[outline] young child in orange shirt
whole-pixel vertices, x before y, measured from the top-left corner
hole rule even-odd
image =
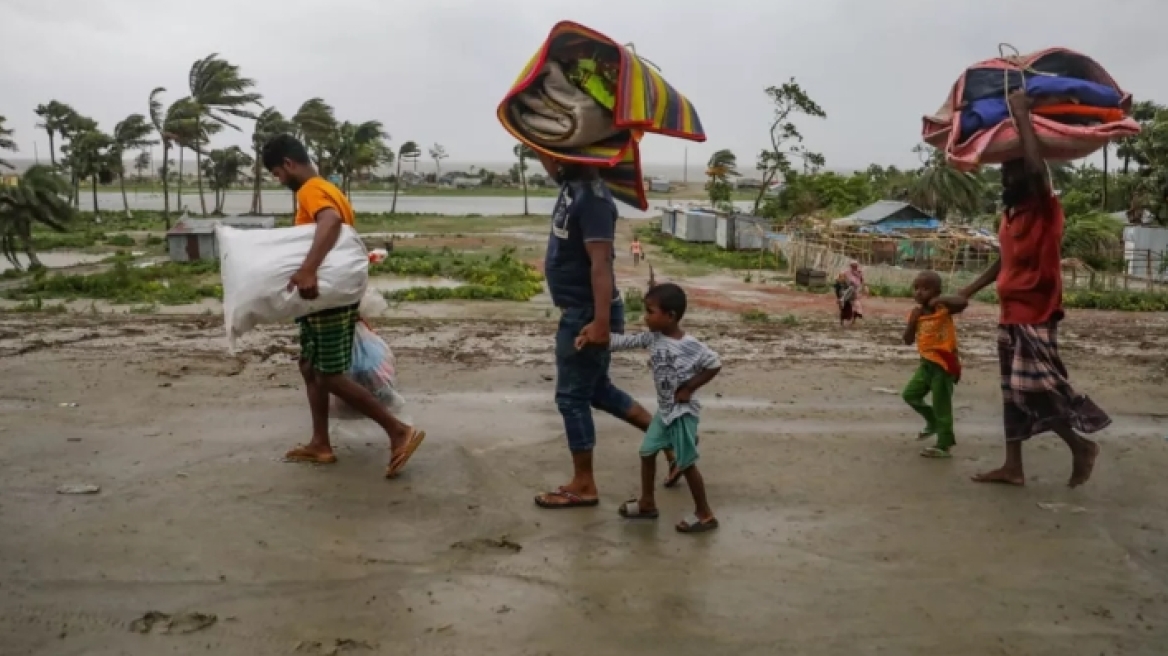
[[[926,427],[918,436],[918,440],[936,436],[936,444],[921,451],[922,456],[932,458],[948,458],[955,443],[952,398],[955,384],[960,380],[961,367],[958,355],[956,330],[953,318],[967,307],[967,300],[959,296],[941,296],[942,280],[935,271],[922,271],[913,282],[913,296],[917,306],[909,316],[904,338],[905,345],[916,343],[921,360],[915,373],[903,390],[902,396],[906,403],[925,419]],[[931,405],[923,400],[931,394]]]

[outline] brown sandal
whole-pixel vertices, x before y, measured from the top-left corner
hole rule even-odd
[[[408,462],[414,453],[426,437],[425,431],[414,429],[405,446],[401,451],[395,454],[391,454],[391,460],[385,474],[386,478],[392,478],[396,477]]]
[[[321,453],[309,450],[306,446],[299,446],[287,452],[284,457],[284,462],[295,463],[303,463],[324,465],[337,463],[337,457],[332,453]]]

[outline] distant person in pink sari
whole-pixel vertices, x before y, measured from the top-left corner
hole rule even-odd
[[[862,303],[861,299],[866,295],[867,291],[863,273],[858,261],[852,260],[842,274],[843,278],[847,285],[848,289],[845,293],[848,303],[848,317],[849,325],[854,325],[856,319],[863,319]],[[845,320],[843,314],[843,305],[841,302],[841,322]]]

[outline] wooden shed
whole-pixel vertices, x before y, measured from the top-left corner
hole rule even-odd
[[[169,257],[173,262],[188,262],[218,259],[219,255],[215,234],[215,226],[222,225],[239,229],[270,229],[275,227],[275,217],[230,217],[219,219],[194,219],[183,217],[166,234]]]

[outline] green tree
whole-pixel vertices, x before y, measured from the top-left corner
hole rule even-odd
[[[0,115],[0,151],[17,152],[18,148],[15,142],[12,138],[13,130],[5,126],[6,118]],[[14,167],[4,159],[0,158],[0,168],[14,169]]]
[[[210,135],[223,127],[240,130],[230,119],[234,118],[255,119],[257,114],[251,108],[260,104],[261,95],[250,90],[256,85],[253,80],[242,76],[238,67],[219,57],[216,52],[193,63],[189,75],[190,99],[193,109],[196,136]],[[202,182],[201,160],[203,149],[201,142],[195,150],[196,160],[196,172],[202,215],[207,216],[207,209]]]
[[[124,157],[127,152],[135,150],[143,150],[159,142],[150,138],[153,130],[151,125],[142,114],[132,114],[115,126],[113,134],[113,146],[111,150],[111,158],[114,171],[118,177],[126,216],[131,217],[125,185],[125,172]],[[140,155],[148,155],[143,151]]]
[[[34,166],[27,170],[14,186],[0,186],[0,250],[15,269],[22,270],[22,265],[17,256],[22,249],[26,255],[31,269],[43,266],[36,255],[32,239],[32,229],[35,224],[41,224],[57,231],[65,231],[75,215],[73,209],[65,198],[71,191],[71,185],[52,168],[43,166]]]
[[[148,172],[152,163],[151,154],[147,151],[143,151],[138,153],[134,160],[133,167],[135,171],[137,179],[141,182],[145,177],[146,172]]]
[[[732,194],[733,188],[730,182],[730,177],[739,175],[737,171],[737,160],[735,154],[730,149],[721,149],[712,154],[707,164],[707,169],[706,173],[708,180],[706,187],[711,204],[716,208],[725,209],[732,207]]]
[[[351,183],[354,176],[374,169],[379,165],[391,163],[394,157],[393,152],[385,142],[389,135],[385,133],[382,123],[378,121],[367,121],[357,125],[346,121],[338,126],[331,138],[326,141],[325,146],[332,173],[341,176],[341,190],[348,195],[351,191]]]
[[[75,208],[79,210],[80,202],[80,182],[88,175],[81,170],[91,163],[81,158],[78,154],[73,142],[81,137],[97,130],[97,122],[75,112],[70,114],[61,134],[65,143],[61,148],[63,157],[62,162],[69,170],[72,190],[72,202]]]
[[[57,166],[56,149],[56,140],[58,136],[64,137],[65,130],[71,119],[76,113],[70,105],[52,99],[49,103],[38,105],[35,111],[36,115],[42,119],[36,126],[42,129],[48,134],[50,153],[50,160],[53,166]]]
[[[322,99],[318,97],[306,100],[290,120],[295,127],[295,134],[301,140],[312,155],[319,173],[326,176],[330,173],[326,153],[326,147],[335,136],[338,126],[334,109]]]
[[[252,145],[254,153],[253,194],[250,213],[254,215],[263,214],[262,197],[262,181],[264,172],[262,165],[262,148],[271,139],[279,134],[292,133],[296,127],[289,121],[274,107],[268,107],[257,116],[252,137]]]
[[[949,165],[942,151],[924,146],[919,146],[914,149],[925,161],[918,177],[909,192],[909,202],[929,212],[938,219],[945,220],[955,216],[970,220],[978,216],[984,208],[985,190],[981,179],[977,174],[961,171]]]
[[[529,201],[527,180],[528,160],[536,158],[536,153],[528,145],[521,143],[517,143],[513,148],[513,153],[518,160],[517,167],[518,177],[522,187],[524,202],[524,216],[529,216]]]
[[[170,130],[171,125],[169,125],[170,111],[163,108],[161,95],[167,91],[164,87],[158,87],[153,90],[149,97],[149,117],[162,145],[162,163],[160,174],[162,180],[164,201],[163,216],[166,228],[170,230],[169,199],[170,165],[170,151],[175,145],[175,136]]]
[[[1094,212],[1085,214],[1067,215],[1062,244],[1063,257],[1079,259],[1093,269],[1100,270],[1122,270],[1122,242],[1123,224],[1105,213]]]
[[[396,205],[400,185],[401,173],[401,165],[403,161],[412,161],[416,162],[421,155],[421,150],[415,141],[407,141],[402,144],[398,150],[396,172],[394,178],[394,192],[390,215],[396,214]]]
[[[792,159],[802,160],[805,170],[814,170],[824,166],[825,160],[821,154],[809,151],[804,145],[804,138],[793,120],[800,115],[815,118],[826,118],[826,113],[802,88],[795,80],[795,77],[778,87],[769,87],[764,91],[772,103],[774,112],[768,131],[770,147],[760,152],[756,165],[762,176],[762,182],[751,213],[757,214],[766,192],[781,174],[784,178],[793,170]]]
[[[225,149],[217,149],[209,151],[206,158],[201,163],[203,173],[214,193],[214,214],[222,215],[227,190],[240,181],[241,174],[254,164],[253,158],[237,146],[231,146]]]

